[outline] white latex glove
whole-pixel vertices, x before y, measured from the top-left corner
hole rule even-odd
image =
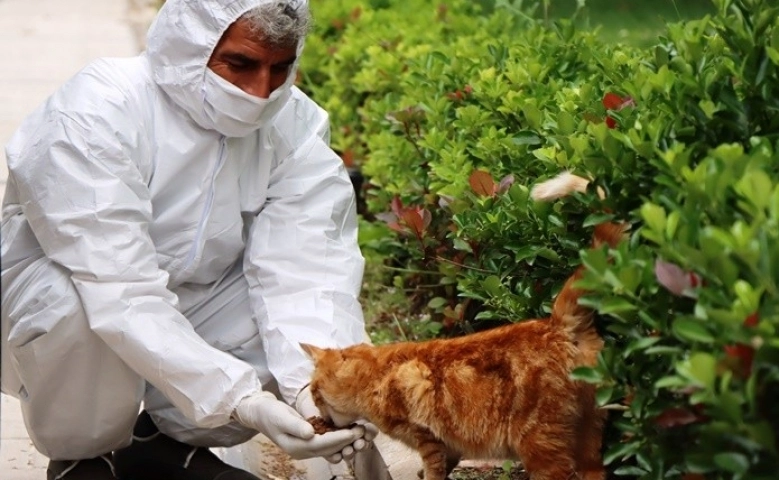
[[[330,457],[334,455],[339,455],[342,450],[364,435],[363,427],[357,427],[316,435],[313,427],[291,407],[268,392],[259,391],[242,399],[233,413],[233,418],[242,425],[256,430],[262,433],[293,458],[298,459],[317,457]]]
[[[338,453],[326,458],[330,463],[337,463],[344,459],[349,460],[354,457],[355,453],[368,447],[379,431],[373,424],[365,421],[357,420],[358,427],[353,428],[363,428],[363,434],[350,445],[348,445]],[[315,404],[310,390],[310,386],[306,386],[300,392],[296,398],[296,410],[305,418],[309,418],[313,416],[321,416],[321,413]]]

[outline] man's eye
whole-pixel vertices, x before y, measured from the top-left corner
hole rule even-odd
[[[252,66],[248,63],[244,62],[237,62],[231,61],[233,62],[228,62],[228,64],[232,70],[245,70],[250,68]]]
[[[292,64],[286,63],[284,64],[280,64],[274,65],[271,67],[273,72],[276,73],[284,73],[288,72]]]

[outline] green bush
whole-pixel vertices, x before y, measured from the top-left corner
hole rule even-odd
[[[421,57],[430,51],[432,45],[450,41],[463,31],[473,28],[473,18],[481,18],[482,2],[477,1],[457,0],[444,3],[433,0],[356,0],[328,1],[311,1],[312,14],[315,19],[313,31],[306,45],[306,52],[301,61],[301,85],[331,116],[333,148],[341,154],[347,164],[360,165],[365,155],[363,136],[363,121],[371,121],[362,117],[360,109],[368,97],[377,98],[388,92],[399,90],[397,80],[408,67],[408,59]]]
[[[776,2],[764,0],[714,0],[717,15],[670,26],[651,50],[604,44],[593,33],[578,31],[570,19],[547,25],[500,2],[491,14],[482,14],[468,3],[451,2],[444,12],[433,2],[414,2],[415,17],[394,2],[365,6],[319,46],[336,49],[309,67],[307,88],[333,113],[338,149],[357,159],[370,183],[367,219],[374,221],[366,247],[384,252],[411,292],[411,301],[445,327],[439,334],[452,335],[544,314],[561,283],[581,261],[589,271],[581,283],[593,292],[584,300],[600,313],[599,325],[608,343],[597,368],[576,371],[578,378],[598,384],[598,401],[612,411],[605,458],[617,475],[645,478],[770,479],[779,473],[779,396],[779,19]],[[548,204],[533,203],[528,193],[533,184],[567,169],[588,177],[608,194],[603,201],[591,192]],[[594,224],[612,219],[632,224],[630,240],[611,252],[586,250]]]

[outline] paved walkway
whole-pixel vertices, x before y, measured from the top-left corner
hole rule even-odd
[[[0,0],[0,194],[4,193],[7,176],[4,147],[21,121],[64,81],[93,59],[103,56],[131,56],[137,52],[136,38],[128,22],[128,0]],[[44,480],[46,460],[33,448],[27,436],[16,399],[3,395],[0,409],[0,480]]]

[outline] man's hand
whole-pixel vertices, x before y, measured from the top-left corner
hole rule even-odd
[[[316,435],[312,426],[292,408],[268,392],[258,391],[240,401],[233,414],[233,418],[242,425],[256,430],[262,433],[293,458],[298,459],[317,457],[331,458],[335,455],[340,456],[343,449],[351,446],[356,441],[364,436],[365,430],[362,426]]]
[[[355,453],[364,449],[369,446],[370,442],[376,437],[378,430],[373,424],[366,422],[358,421],[358,426],[352,429],[363,428],[363,434],[350,445],[345,446],[340,452],[325,458],[332,463],[337,463],[344,459],[348,460],[354,457]],[[321,416],[321,413],[314,403],[312,393],[311,395],[310,386],[306,386],[298,395],[295,402],[296,410],[305,418],[309,418],[313,416]]]

